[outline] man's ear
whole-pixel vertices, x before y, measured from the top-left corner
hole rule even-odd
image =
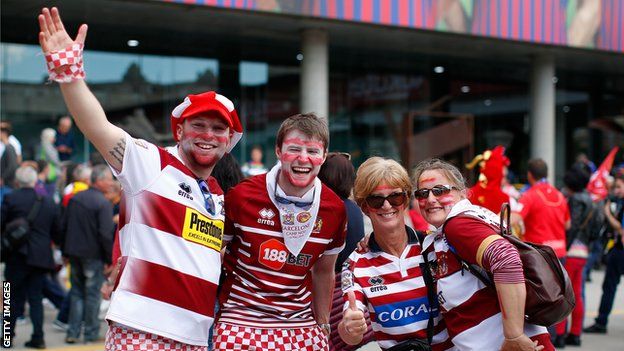
[[[281,153],[282,155],[281,148],[276,145],[275,148],[275,153],[278,160],[282,159],[281,158]]]
[[[183,129],[182,125],[184,122],[180,123],[179,122],[176,126],[176,135],[178,140],[180,140],[182,139]]]

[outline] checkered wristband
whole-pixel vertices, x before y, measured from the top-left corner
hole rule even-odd
[[[52,52],[45,54],[46,61],[50,80],[60,83],[69,83],[76,80],[85,78],[85,72],[83,66],[83,44],[73,43],[72,45],[62,50]]]

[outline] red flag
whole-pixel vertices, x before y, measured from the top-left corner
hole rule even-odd
[[[611,150],[602,163],[598,169],[593,173],[587,186],[587,189],[591,196],[593,201],[596,202],[602,200],[606,198],[608,194],[607,183],[607,179],[612,167],[614,162],[615,156],[619,148],[616,146]]]

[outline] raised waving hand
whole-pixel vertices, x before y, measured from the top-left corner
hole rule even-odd
[[[38,18],[40,28],[39,37],[39,42],[45,55],[51,80],[58,82],[66,104],[79,129],[93,144],[112,167],[121,172],[125,150],[125,132],[109,122],[101,105],[86,85],[82,52],[88,28],[86,24],[81,25],[74,41],[68,34],[62,22],[58,9],[54,7],[51,9],[43,8]]]
[[[47,8],[43,8],[41,14],[38,16],[38,20],[40,28],[39,37],[39,42],[44,53],[61,50],[66,48],[75,42],[76,43],[84,45],[88,27],[85,23],[81,25],[74,41],[73,41],[65,29],[60,17],[59,11],[55,6],[50,10]]]

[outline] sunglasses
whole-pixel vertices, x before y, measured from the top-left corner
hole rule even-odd
[[[386,199],[390,205],[395,206],[404,205],[407,193],[403,192],[396,192],[398,193],[393,193],[387,196],[374,195],[368,196],[365,200],[366,204],[370,207],[374,209],[378,209],[383,206]]]
[[[430,189],[426,188],[422,188],[414,191],[415,198],[420,199],[427,199],[429,196],[429,192],[433,193],[434,196],[437,197],[444,195],[449,194],[451,190],[459,190],[458,188],[450,185],[436,185]]]

